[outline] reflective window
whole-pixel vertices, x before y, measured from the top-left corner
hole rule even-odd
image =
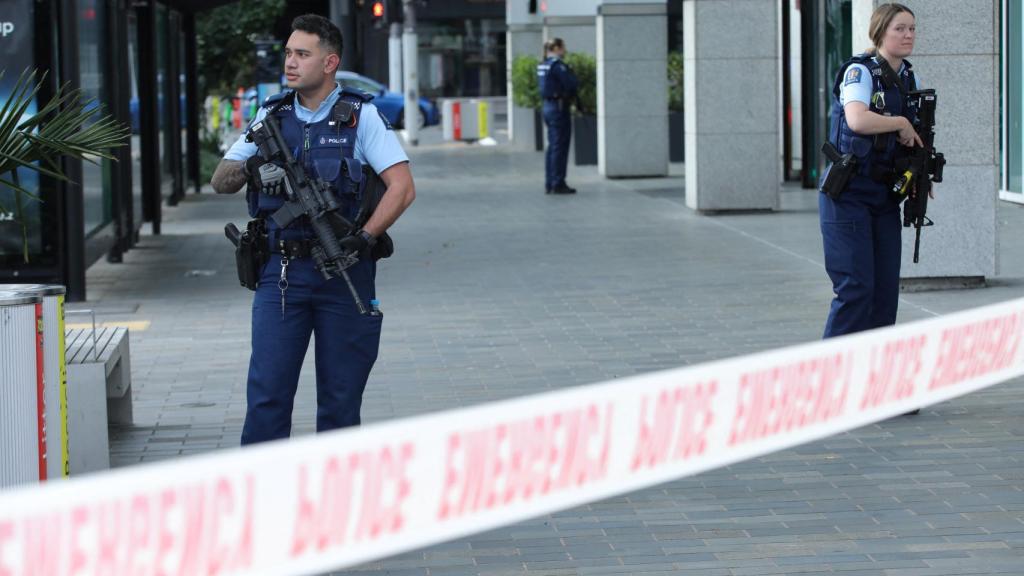
[[[140,117],[139,86],[138,82],[140,77],[139,61],[138,27],[134,9],[128,12],[128,52],[130,84],[131,92],[129,102],[132,132],[130,143],[131,147],[132,181],[132,192],[133,222],[136,227],[140,226],[143,221],[143,205],[142,156]]]
[[[40,203],[22,196],[20,210],[22,222],[18,222],[19,204],[13,189],[0,185],[0,260],[6,269],[24,264],[23,251],[24,241],[27,240],[29,258],[35,264],[43,251],[41,219],[43,215]],[[33,45],[35,32],[33,2],[25,1],[5,6],[3,20],[11,26],[0,45],[0,62],[4,63],[5,72],[0,81],[0,102],[6,102],[13,93],[15,85],[22,71],[22,66],[28,67],[36,60]],[[39,193],[39,178],[34,171],[22,168],[13,174],[0,174],[0,178],[7,180],[16,179],[19,186],[35,194]],[[33,102],[26,111],[27,116],[36,112],[36,106]],[[22,221],[28,226],[24,237]]]
[[[163,196],[169,196],[173,188],[172,165],[169,142],[170,134],[170,103],[166,102],[169,91],[169,62],[168,45],[169,17],[167,8],[159,2],[156,6],[156,49],[157,81],[156,92],[158,100],[158,113],[159,151],[161,174],[161,187]]]
[[[106,52],[106,9],[104,0],[80,0],[78,4],[79,18],[79,57],[80,83],[85,100],[94,100],[94,104],[106,113],[106,95],[104,91],[105,76],[104,56]],[[82,179],[84,210],[84,229],[87,236],[110,221],[111,217],[111,206],[110,161],[96,157],[94,162],[86,161],[82,163],[83,174]]]
[[[418,67],[422,96],[428,97],[449,96],[500,96],[506,93],[506,64],[505,60],[506,38],[504,20],[480,18],[476,19],[444,20],[417,22],[417,30],[419,49],[419,62]]]
[[[1002,52],[1004,60],[1004,83],[1005,89],[1003,103],[1004,141],[1004,186],[1006,190],[1019,194],[1024,194],[1022,183],[1022,168],[1024,168],[1024,141],[1022,141],[1022,120],[1024,120],[1024,99],[1022,95],[1024,80],[1024,58],[1022,52],[1022,35],[1024,35],[1024,9],[1019,1],[1011,0],[1005,3],[1003,14],[1006,33]]]

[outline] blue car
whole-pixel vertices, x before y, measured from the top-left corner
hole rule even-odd
[[[391,91],[381,84],[369,78],[356,73],[345,71],[338,71],[336,75],[336,81],[344,87],[349,87],[361,90],[374,96],[373,103],[393,126],[400,128],[404,127],[404,95]],[[440,114],[435,104],[422,96],[419,100],[419,113],[417,117],[418,126],[421,128],[425,126],[436,125],[440,123]]]

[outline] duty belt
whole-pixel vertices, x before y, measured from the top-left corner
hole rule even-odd
[[[889,187],[894,183],[898,176],[898,174],[895,167],[891,166],[881,167],[883,166],[871,166],[869,177],[874,181]]]
[[[306,258],[310,256],[312,248],[315,244],[315,240],[311,239],[279,239],[275,242],[271,242],[268,236],[268,242],[271,252],[275,254],[281,254],[289,259]]]

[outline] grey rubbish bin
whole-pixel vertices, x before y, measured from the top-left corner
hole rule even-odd
[[[0,291],[0,487],[39,481],[46,479],[46,443],[43,408],[41,315],[42,311],[42,296],[6,291]]]
[[[68,434],[67,375],[65,356],[65,323],[64,308],[66,289],[61,285],[35,284],[0,284],[0,291],[20,292],[42,296],[43,346],[44,418],[47,443],[47,478],[51,479],[68,476],[69,468]]]

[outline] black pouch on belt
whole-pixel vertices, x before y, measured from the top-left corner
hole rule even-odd
[[[258,220],[249,221],[245,232],[240,232],[234,224],[228,224],[225,228],[225,233],[228,238],[235,246],[236,266],[240,285],[251,290],[256,290],[262,269],[269,257],[269,252],[264,220]]]
[[[822,147],[822,151],[832,163],[821,190],[831,199],[837,200],[848,185],[850,179],[857,172],[857,158],[851,153],[841,154],[831,142],[826,141]]]

